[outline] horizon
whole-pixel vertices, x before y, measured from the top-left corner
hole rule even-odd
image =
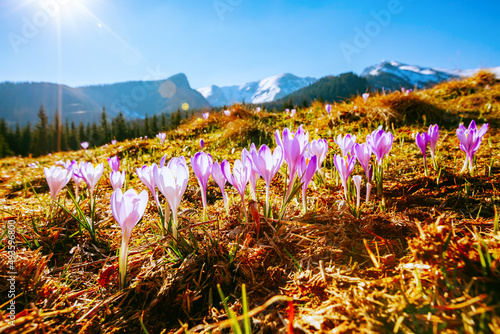
[[[4,36],[0,41],[0,63],[4,64],[0,82],[43,82],[79,87],[134,81],[161,80],[183,72],[194,89],[215,85],[220,87],[239,85],[286,73],[298,76],[319,78],[349,72],[360,74],[365,68],[380,63],[383,59],[430,68],[456,70],[496,67],[500,65],[500,46],[490,42],[496,38],[493,28],[500,4],[492,1],[473,3],[462,1],[454,2],[452,6],[428,1],[394,0],[370,2],[366,0],[355,3],[322,0],[311,3],[276,0],[271,2],[234,0],[195,1],[191,3],[153,0],[147,6],[125,0],[118,4],[111,1],[83,0],[22,0],[5,0],[1,5],[0,35]]]

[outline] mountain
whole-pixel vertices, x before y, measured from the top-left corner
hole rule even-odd
[[[366,79],[350,72],[334,76],[327,76],[320,79],[308,86],[300,89],[280,99],[266,104],[266,108],[291,108],[298,105],[308,105],[315,100],[322,100],[328,102],[339,101],[344,100],[353,96],[362,94],[368,90],[368,83]]]
[[[380,63],[366,68],[361,74],[361,76],[366,78],[371,88],[375,89],[398,90],[403,87],[407,88],[411,88],[415,87],[420,88],[425,88],[441,82],[459,78],[459,75],[447,70],[442,70],[414,65],[410,65],[394,61],[384,61]]]
[[[11,124],[18,122],[22,125],[31,120],[33,124],[38,121],[36,117],[42,103],[48,115],[51,119],[58,108],[59,89],[62,94],[62,107],[63,121],[88,122],[98,121],[104,106],[110,118],[115,117],[121,110],[126,118],[142,118],[147,114],[171,113],[182,107],[184,103],[189,104],[190,109],[207,108],[211,106],[200,93],[190,87],[187,77],[181,73],[164,80],[152,81],[134,81],[103,85],[95,85],[75,88],[64,85],[60,85],[49,83],[14,83],[8,82],[0,83],[0,118],[4,119]]]
[[[307,86],[317,81],[317,79],[309,77],[302,78],[291,74],[287,73],[277,75],[261,80],[240,85],[220,87],[215,85],[198,89],[198,90],[208,101],[212,106],[216,107],[244,102],[251,103],[262,103],[274,101],[287,95],[297,90]]]

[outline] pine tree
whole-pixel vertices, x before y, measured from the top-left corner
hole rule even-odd
[[[103,110],[101,114],[100,120],[99,129],[101,136],[101,142],[98,144],[101,145],[107,143],[111,141],[111,137],[110,128],[107,118],[105,107],[103,107]]]
[[[31,144],[32,138],[31,125],[29,121],[28,121],[27,125],[23,128],[21,142],[20,154],[24,156],[28,156],[32,152],[32,148]]]
[[[38,115],[38,119],[39,119],[38,123],[36,127],[36,133],[34,145],[34,152],[35,156],[44,155],[48,153],[48,118],[45,112],[43,105],[41,105]]]
[[[122,141],[128,138],[128,130],[126,122],[122,112],[120,112],[112,121],[112,129],[114,137],[119,141]]]

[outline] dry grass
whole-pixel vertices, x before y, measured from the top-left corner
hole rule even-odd
[[[475,77],[459,82],[446,83],[429,90],[373,96],[365,103],[361,97],[334,106],[329,118],[320,104],[298,111],[294,120],[283,114],[256,113],[242,105],[234,106],[230,118],[215,112],[206,120],[189,120],[173,133],[162,148],[157,140],[135,140],[93,150],[56,154],[38,159],[40,166],[49,166],[61,158],[104,162],[107,156],[119,155],[129,178],[128,186],[138,190],[146,189],[134,174],[135,168],[158,161],[162,155],[188,157],[198,151],[199,138],[205,139],[206,148],[217,160],[238,158],[242,147],[249,147],[249,142],[273,144],[275,130],[304,124],[311,137],[332,138],[335,134],[353,132],[362,142],[368,132],[382,122],[393,128],[395,143],[386,167],[383,198],[374,196],[370,205],[363,207],[361,218],[354,217],[342,200],[342,189],[333,172],[331,157],[339,149],[333,145],[325,163],[326,185],[318,181],[308,189],[309,212],[302,216],[298,203],[291,203],[282,222],[260,216],[262,231],[257,237],[254,223],[242,224],[238,197],[231,187],[226,188],[233,200],[230,213],[225,215],[219,189],[212,180],[207,190],[210,222],[200,222],[200,191],[193,172],[180,209],[182,243],[176,245],[169,236],[160,237],[155,226],[159,218],[153,203],[148,207],[143,220],[133,231],[128,262],[128,288],[118,291],[118,250],[122,233],[110,213],[109,202],[111,188],[105,176],[100,182],[97,206],[97,243],[93,244],[88,234],[80,234],[75,220],[60,209],[47,219],[48,191],[41,168],[26,167],[33,159],[11,158],[0,160],[0,194],[3,247],[0,251],[0,333],[182,333],[184,323],[190,332],[228,332],[227,317],[217,292],[217,284],[221,285],[232,311],[242,314],[241,286],[246,284],[254,333],[286,333],[292,319],[294,333],[492,333],[500,331],[499,307],[500,303],[500,234],[494,234],[495,209],[500,203],[499,149],[497,125],[500,85],[490,75],[482,73]],[[475,176],[459,175],[463,156],[454,132],[461,117],[490,123],[490,129],[477,155]],[[412,133],[424,130],[434,120],[443,120],[439,145],[441,172],[430,169],[430,177],[424,177],[420,153],[412,138]],[[16,221],[17,270],[16,283],[17,318],[14,329],[7,326],[7,257],[5,227],[8,220]],[[283,168],[273,181],[271,192],[278,209],[287,177]],[[59,200],[72,207],[65,190]],[[265,196],[262,179],[258,185],[260,199]],[[294,315],[291,319],[288,299],[293,301]]]

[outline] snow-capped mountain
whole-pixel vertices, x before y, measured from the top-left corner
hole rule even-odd
[[[380,63],[366,68],[361,74],[361,76],[365,77],[373,88],[379,89],[383,88],[388,89],[400,89],[401,87],[412,88],[410,87],[424,88],[445,81],[457,78],[460,76],[450,71],[405,64],[395,61],[384,61]]]
[[[486,70],[491,72],[495,74],[497,78],[499,78],[500,80],[500,66],[496,67],[486,68],[473,69],[459,70],[455,70],[439,69],[439,70],[450,73],[451,74],[462,77],[468,77],[472,76],[476,73],[481,70]]]
[[[234,103],[240,103],[244,101],[248,103],[263,103],[273,101],[283,97],[299,89],[307,86],[317,81],[317,79],[309,77],[301,78],[291,74],[287,73],[273,76],[259,81],[251,82],[240,85],[221,87],[214,85],[197,89],[208,101],[212,106],[217,107],[225,105],[230,105]]]

